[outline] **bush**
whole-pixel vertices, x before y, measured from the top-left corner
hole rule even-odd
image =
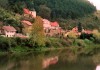
[[[97,30],[93,30],[93,36],[95,39],[95,43],[100,43],[100,32]]]
[[[68,31],[67,37],[71,39],[75,39],[78,38],[77,35],[78,34],[72,31],[70,31],[69,33]]]
[[[90,34],[82,33],[79,38],[82,39],[89,39],[93,38],[93,34]]]
[[[0,37],[0,50],[6,51],[10,50],[11,47],[15,47],[17,45],[16,41],[12,38]]]
[[[87,44],[83,41],[85,40],[77,39],[76,39],[74,43],[74,45],[82,47],[85,47],[86,45]]]

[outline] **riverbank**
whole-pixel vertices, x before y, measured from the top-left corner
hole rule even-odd
[[[100,48],[100,46],[99,48],[100,44],[96,45],[92,45],[94,44],[91,45],[86,47],[78,46],[73,46],[67,47],[69,46],[66,47],[54,48],[55,47],[51,48],[43,47],[34,49],[30,48],[26,49],[27,48],[21,48],[20,46],[16,48],[13,48],[9,51],[0,51],[0,56],[8,54],[14,54],[17,55],[15,54],[19,55],[31,53],[35,53],[36,52],[40,53],[48,51],[52,51],[61,50],[65,50],[70,52],[68,53],[74,53],[76,55],[93,55],[99,52]]]
[[[96,53],[99,48],[100,50],[100,44],[98,43],[95,43],[94,41],[87,39],[80,39],[76,38],[78,39],[70,38],[57,38],[53,37],[51,38],[47,38],[46,41],[45,46],[37,46],[39,45],[35,46],[31,46],[28,40],[24,39],[14,38],[5,38],[1,37],[0,39],[1,43],[0,51],[0,55],[6,54],[10,54],[8,53],[13,54],[20,54],[34,52],[42,52],[46,51],[59,50],[67,49],[68,50],[75,53],[76,54],[82,54],[91,55]],[[99,40],[97,41],[99,42]]]

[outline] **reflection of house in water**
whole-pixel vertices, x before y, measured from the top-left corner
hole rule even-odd
[[[58,56],[56,56],[54,57],[48,58],[43,60],[43,68],[47,68],[49,66],[57,63],[58,61]]]

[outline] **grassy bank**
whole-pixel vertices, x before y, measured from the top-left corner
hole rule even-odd
[[[38,52],[49,51],[53,50],[66,49],[70,50],[70,51],[75,53],[76,54],[84,54],[91,55],[97,53],[95,52],[99,52],[96,50],[100,49],[100,48],[99,39],[97,44],[97,40],[95,41],[94,39],[93,41],[88,39],[81,39],[75,38],[77,39],[73,38],[52,38],[54,37],[50,38],[47,38],[46,41],[45,46],[36,46],[38,45],[34,46],[31,46],[28,41],[29,40],[19,39],[20,38],[16,39],[15,38],[13,39],[9,38],[5,38],[1,37],[0,40],[1,40],[0,43],[1,41],[0,45],[1,43],[0,51],[0,55],[5,54],[12,53],[10,54],[15,53],[16,55],[16,53],[20,54],[23,53]]]

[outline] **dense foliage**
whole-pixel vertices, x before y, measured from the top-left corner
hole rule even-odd
[[[0,11],[1,9],[0,14],[0,20],[7,23],[8,24],[13,26],[17,28],[18,32],[19,32],[23,31],[21,29],[22,26],[19,24],[17,23],[20,23],[19,20],[23,13],[23,8],[27,8],[31,10],[34,10],[35,9],[37,13],[37,15],[42,16],[40,17],[50,19],[55,21],[56,20],[60,22],[60,26],[65,29],[71,29],[75,26],[79,24],[77,23],[80,22],[82,23],[82,27],[91,29],[96,28],[100,29],[99,28],[99,26],[98,26],[100,21],[97,19],[99,18],[94,15],[90,16],[87,16],[87,14],[91,14],[91,13],[95,12],[96,9],[89,1],[85,0],[62,0],[64,1],[60,0],[0,0],[0,7],[1,5]],[[16,12],[17,14],[21,14],[20,15],[20,16],[16,16]],[[18,19],[14,18],[16,17],[20,18]],[[82,17],[84,16],[86,15],[86,17]]]
[[[96,43],[99,44],[100,42],[100,33],[98,31],[94,31],[93,35],[82,34],[80,37],[81,39],[85,39],[83,40],[77,39],[77,35],[72,32],[69,33],[69,37],[66,39],[60,38],[62,39],[56,38],[51,38],[45,39],[45,36],[43,30],[43,24],[41,18],[46,18],[52,20],[56,20],[60,22],[60,26],[64,29],[70,29],[70,31],[73,27],[78,26],[80,33],[82,30],[82,28],[87,29],[92,29],[96,28],[96,29],[100,30],[100,16],[98,16],[100,13],[93,13],[97,10],[96,9],[91,3],[86,0],[0,0],[0,21],[4,22],[3,23],[3,25],[9,25],[14,26],[17,30],[17,31],[22,33],[22,27],[23,27],[20,22],[23,19],[25,19],[25,17],[23,17],[23,8],[28,8],[29,10],[33,10],[35,9],[37,13],[37,15],[42,16],[40,17],[37,16],[34,20],[31,33],[30,38],[30,39],[11,38],[8,38],[0,37],[0,45],[1,45],[0,49],[7,50],[11,50],[13,48],[20,49],[24,50],[22,49],[26,47],[26,46],[30,48],[31,47],[36,47],[36,48],[40,46],[52,47],[58,47],[77,46],[80,48],[80,46],[84,47],[90,51],[91,51],[90,46],[88,46]],[[29,19],[28,17],[28,21],[32,20],[33,22],[33,19]],[[0,23],[0,27],[2,27],[1,25]],[[94,40],[91,40],[92,38]],[[93,49],[94,51],[94,46]],[[89,38],[90,40],[88,40]]]
[[[22,9],[25,8],[29,8],[31,10],[35,9],[36,10],[38,15],[43,17],[44,18],[48,18],[48,19],[52,18],[50,19],[64,18],[64,19],[69,18],[75,19],[76,18],[81,17],[87,14],[92,13],[97,9],[88,1],[86,0],[62,0],[64,1],[60,0],[3,0],[3,1],[1,0],[1,6],[5,7],[9,6],[9,9],[17,13],[23,14],[21,13],[23,12]],[[8,3],[3,5],[2,4],[2,3]],[[40,12],[41,10],[41,14]]]
[[[34,47],[37,43],[38,46],[45,46],[45,36],[43,28],[43,25],[42,18],[38,16],[35,18],[35,21],[32,26],[31,34],[30,35],[30,41]]]

